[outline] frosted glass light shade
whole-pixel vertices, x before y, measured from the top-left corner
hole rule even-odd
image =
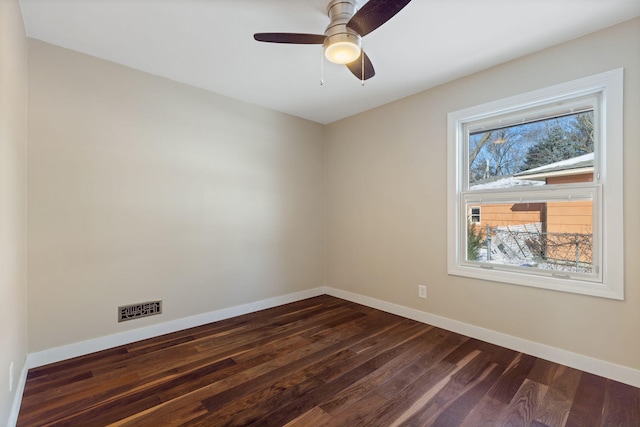
[[[339,41],[328,45],[325,49],[325,57],[331,62],[339,64],[346,64],[354,61],[361,55],[361,48],[355,43],[351,41]]]

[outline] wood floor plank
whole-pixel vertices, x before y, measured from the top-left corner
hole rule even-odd
[[[427,425],[443,412],[447,407],[451,403],[460,396],[467,385],[475,378],[482,375],[482,371],[488,372],[486,369],[490,363],[487,357],[482,352],[475,350],[466,357],[458,362],[455,369],[416,401],[413,405],[398,418],[392,425],[393,426],[404,424],[417,426],[422,425]]]
[[[202,402],[209,412],[201,417],[196,421],[201,422],[209,421],[209,425],[249,425],[260,419],[266,411],[272,412],[277,410],[284,404],[299,396],[321,387],[324,383],[315,377],[307,375],[299,371],[294,374],[282,377],[274,383],[263,387],[249,393],[243,393],[242,399],[235,398],[230,403],[219,405],[212,401]]]
[[[605,378],[588,373],[583,372],[580,379],[565,426],[568,427],[582,427],[590,424],[596,426],[600,426],[602,417],[605,390],[607,381]]]
[[[604,409],[602,419],[602,426],[611,427],[618,427],[625,426],[636,427],[640,426],[640,393],[638,389],[628,385],[609,380],[606,385]]]
[[[548,386],[529,380],[525,380],[514,396],[503,414],[503,420],[498,425],[502,427],[529,426],[534,420],[534,416],[547,391]]]
[[[529,380],[537,382],[544,385],[549,385],[556,375],[557,370],[562,366],[541,358],[536,359],[532,368],[527,377]]]
[[[122,394],[127,391],[130,387],[137,379],[137,375],[132,373],[98,385],[88,389],[84,388],[80,389],[77,394],[68,392],[58,398],[55,394],[48,399],[37,399],[50,396],[37,396],[29,400],[24,408],[25,415],[23,419],[28,426],[31,423],[37,424],[35,420],[41,420],[42,423],[51,422],[55,420],[65,418],[68,413],[76,413],[81,412],[87,408],[91,407],[98,402],[102,403]]]
[[[331,422],[327,422],[327,426],[334,427],[339,427],[357,425],[361,425],[364,421],[367,415],[372,408],[376,408],[384,405],[389,401],[375,392],[371,392],[364,395],[352,402],[346,407],[344,407],[339,411],[333,415]]]
[[[350,386],[346,387],[328,400],[326,400],[319,406],[326,412],[331,414],[337,411],[341,411],[345,406],[349,406],[353,402],[359,400],[361,396],[367,394],[374,388],[386,382],[397,372],[413,364],[414,359],[426,350],[425,344],[428,331],[424,335],[419,335],[366,362],[366,363],[380,365],[373,372]],[[416,368],[412,373],[412,380],[416,375],[424,372],[424,368]]]
[[[459,427],[497,426],[500,424],[507,409],[507,405],[485,394],[469,413],[461,423]]]
[[[349,349],[355,355],[349,359],[345,359],[342,363],[322,366],[322,370],[315,375],[327,382],[329,382],[346,372],[364,363],[380,365],[397,356],[399,352],[407,351],[411,344],[403,345],[408,342],[419,337],[428,331],[422,326],[412,323],[404,327],[400,324],[393,328],[387,329],[383,336],[377,336],[375,341],[370,340],[365,349],[360,345],[349,347]]]
[[[199,401],[184,400],[179,405],[163,406],[158,410],[153,409],[153,416],[150,416],[151,410],[143,411],[131,416],[109,424],[101,424],[111,427],[147,427],[170,426],[177,426],[184,425],[190,421],[206,413],[206,410]]]
[[[547,392],[534,417],[534,421],[549,427],[564,427],[566,423],[582,373],[579,371],[568,367],[562,366],[558,371],[554,378],[548,386]]]
[[[432,394],[435,394],[442,386],[442,382],[456,369],[456,365],[444,361],[433,366],[418,377],[415,377],[413,381],[389,398],[387,403],[371,411],[367,417],[361,422],[354,425],[359,426],[382,425],[390,425],[397,420],[404,417],[407,418],[413,414],[415,405],[416,410],[429,400]]]
[[[501,377],[492,388],[489,392],[489,396],[508,404],[512,399],[523,383],[526,379],[534,365],[536,358],[531,356],[520,353],[515,358]]]
[[[433,421],[433,426],[459,426],[465,421],[470,413],[480,402],[487,392],[499,378],[503,371],[501,367],[493,363],[488,365],[482,375],[468,385],[456,396],[452,396],[445,406],[445,408]],[[478,419],[475,425],[482,425],[487,420]]]
[[[315,407],[310,410],[302,415],[294,419],[283,426],[284,427],[307,427],[311,426],[318,427],[325,427],[333,424],[336,421],[329,415],[320,408],[319,407]]]
[[[462,427],[527,425],[533,427],[640,426],[640,389],[364,306],[324,295],[125,345],[29,370],[17,426],[230,426],[381,426],[401,425]]]

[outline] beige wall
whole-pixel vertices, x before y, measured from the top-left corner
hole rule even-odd
[[[313,288],[323,285],[323,200],[323,127],[318,124],[254,106],[31,39],[29,51],[29,210],[28,214],[29,306],[29,353],[108,334]],[[117,306],[162,298],[163,315],[120,324],[116,323]]]
[[[6,425],[22,368],[27,354],[27,317],[26,250],[25,246],[26,234],[26,158],[27,134],[27,41],[17,0],[0,0],[0,425]],[[14,362],[12,392],[9,392],[9,368]]]
[[[640,170],[637,166],[640,156],[640,18],[516,60],[359,115],[329,125],[326,132],[327,154],[327,285],[413,308],[525,339],[630,367],[640,370],[640,262],[640,223],[636,220],[640,206]],[[447,113],[453,111],[605,71],[625,67],[624,133],[625,275],[626,300],[618,301],[451,276],[447,275],[447,133]],[[417,298],[417,284],[428,285],[428,300]]]

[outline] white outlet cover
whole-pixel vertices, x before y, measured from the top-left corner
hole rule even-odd
[[[427,294],[427,290],[425,285],[420,285],[418,286],[419,290],[419,297],[421,298],[425,298],[426,300]]]

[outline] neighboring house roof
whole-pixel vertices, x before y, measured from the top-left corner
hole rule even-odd
[[[543,181],[550,177],[573,175],[588,173],[592,173],[594,168],[594,153],[587,154],[553,163],[524,171],[514,175],[514,179],[537,180]]]
[[[594,164],[594,153],[587,154],[564,160],[538,167],[512,175],[505,175],[486,179],[471,184],[469,187],[475,190],[481,190],[545,185],[546,179],[552,177],[574,175],[593,172]]]
[[[527,186],[537,186],[546,184],[542,181],[533,180],[519,179],[514,176],[508,175],[510,176],[502,176],[498,177],[490,178],[471,184],[470,187],[475,190],[483,190],[492,189],[509,188]]]

